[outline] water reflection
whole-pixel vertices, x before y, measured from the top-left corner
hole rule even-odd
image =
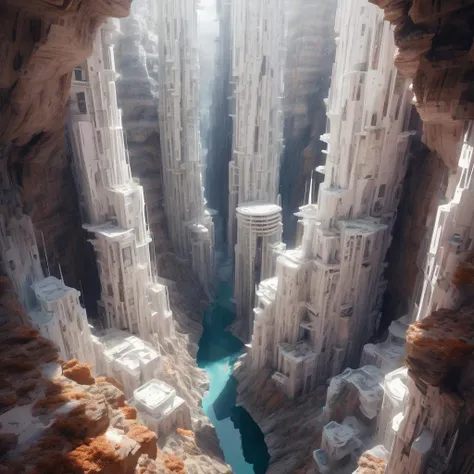
[[[230,308],[229,302],[232,294],[230,286],[224,286],[220,289],[216,301],[206,313],[203,324],[204,328],[203,335],[200,341],[197,358],[199,366],[207,371],[210,376],[210,383],[209,392],[203,400],[204,411],[208,415],[215,427],[226,462],[230,464],[235,474],[264,474],[268,466],[269,456],[262,432],[244,408],[236,406],[236,393],[237,383],[232,374],[234,364],[242,350],[242,343],[225,329],[234,319],[234,314]]]

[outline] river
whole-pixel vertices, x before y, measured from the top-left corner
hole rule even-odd
[[[197,356],[198,365],[207,371],[210,377],[210,384],[209,391],[203,400],[203,409],[215,427],[226,462],[230,465],[235,474],[264,474],[268,466],[269,456],[263,434],[258,426],[244,408],[236,406],[236,394],[237,382],[232,376],[233,366],[243,349],[242,343],[225,329],[235,317],[230,301],[232,294],[232,288],[227,285],[221,285],[215,301],[208,310],[205,315],[203,323],[203,334],[199,344],[199,350]]]

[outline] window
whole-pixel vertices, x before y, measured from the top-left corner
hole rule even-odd
[[[79,81],[83,81],[83,73],[82,68],[78,67],[74,69],[74,74],[75,80]]]
[[[386,186],[385,184],[381,185],[380,184],[378,195],[379,198],[383,198],[385,194]]]
[[[83,114],[87,114],[87,108],[85,94],[84,92],[80,92],[76,94],[78,108],[80,113]]]

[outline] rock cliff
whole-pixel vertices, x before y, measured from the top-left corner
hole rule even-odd
[[[290,4],[288,16],[288,47],[285,71],[285,94],[284,105],[285,127],[284,135],[285,147],[282,158],[280,177],[280,191],[282,198],[284,233],[285,242],[295,244],[297,218],[293,215],[308,197],[311,177],[314,169],[325,162],[325,156],[322,152],[324,145],[319,139],[326,129],[326,107],[323,100],[328,96],[332,68],[335,52],[334,20],[337,2],[325,0],[298,0]],[[318,180],[319,175],[314,174],[313,198],[316,200]]]
[[[67,362],[60,361],[55,347],[31,328],[8,323],[3,320],[0,325],[1,358],[0,375],[2,388],[0,394],[0,471],[7,473],[33,472],[38,473],[153,473],[188,472],[222,474],[230,473],[229,468],[205,454],[193,432],[179,429],[159,451],[155,434],[138,422],[136,410],[126,404],[119,382],[112,379],[101,377],[94,379],[91,375],[89,367],[74,360]]]
[[[423,123],[424,141],[429,148],[439,154],[449,168],[456,168],[460,141],[465,129],[464,121],[474,118],[472,75],[472,47],[474,6],[469,2],[460,1],[444,2],[433,2],[426,0],[369,0],[384,9],[385,18],[395,26],[394,35],[397,51],[394,60],[396,66],[403,75],[413,78],[413,89],[416,99],[416,105]]]
[[[64,131],[72,70],[91,54],[94,32],[107,16],[123,17],[129,14],[130,0],[77,2],[73,1],[13,0],[2,3],[1,12],[2,73],[0,79],[1,97],[0,130],[0,163],[4,178],[8,177],[19,196],[25,212],[32,218],[36,229],[43,233],[50,266],[56,275],[60,263],[65,279],[69,284],[77,286],[80,279],[87,285],[88,280],[84,275],[84,259],[86,252],[80,229],[80,219],[73,177],[69,164]]]

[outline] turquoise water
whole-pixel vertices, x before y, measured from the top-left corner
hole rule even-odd
[[[230,305],[232,291],[230,287],[224,285],[218,293],[216,300],[206,313],[203,323],[204,330],[199,345],[197,360],[199,366],[207,371],[210,377],[210,383],[209,392],[203,400],[203,409],[214,425],[226,461],[232,468],[234,474],[264,474],[268,466],[269,456],[262,432],[245,409],[236,406],[236,391],[237,383],[232,374],[234,364],[241,353],[243,346],[241,342],[225,329],[233,320],[235,316]]]

